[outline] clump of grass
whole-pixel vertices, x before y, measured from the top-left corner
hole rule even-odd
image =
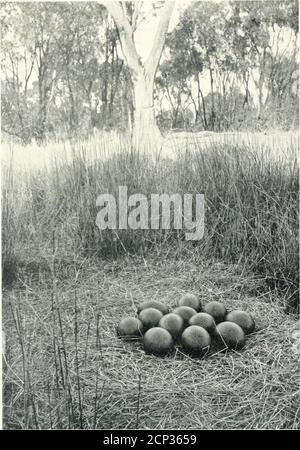
[[[16,252],[16,236],[18,236],[18,211],[14,202],[18,200],[15,198],[14,173],[11,164],[2,173],[3,178],[1,211],[2,223],[2,281],[4,285],[11,285],[16,280],[18,271],[18,260]]]

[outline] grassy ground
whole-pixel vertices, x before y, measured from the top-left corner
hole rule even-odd
[[[58,270],[54,279],[46,269],[33,274],[30,267],[23,271],[17,288],[4,292],[4,328],[7,334],[6,364],[4,374],[4,415],[6,428],[81,428],[226,429],[235,428],[250,429],[299,428],[300,378],[299,356],[292,351],[291,335],[296,319],[284,313],[280,300],[270,293],[253,296],[262,280],[241,274],[237,266],[228,266],[218,263],[206,263],[196,260],[191,255],[185,259],[171,258],[129,258],[109,262],[93,261],[66,265]],[[135,314],[135,305],[150,298],[160,299],[172,306],[184,291],[197,291],[204,302],[214,299],[221,299],[229,309],[242,307],[254,315],[257,325],[257,331],[247,338],[246,348],[239,352],[221,353],[214,350],[205,359],[191,359],[179,348],[173,357],[161,358],[145,355],[140,342],[124,342],[116,337],[115,327],[122,316]]]
[[[299,140],[295,132],[279,140],[243,138],[243,142],[226,141],[197,144],[195,139],[185,139],[179,148],[175,145],[172,158],[160,153],[143,154],[132,151],[128,143],[117,136],[94,137],[86,142],[49,143],[44,147],[11,147],[11,157],[4,161],[2,174],[2,226],[3,324],[7,339],[4,369],[4,399],[5,427],[13,428],[297,428],[299,424],[299,369],[291,338],[295,316],[285,314],[286,306],[296,306],[299,298],[298,211],[299,186],[297,153]],[[206,360],[191,359],[178,350],[174,357],[163,359],[145,356],[140,343],[125,343],[117,339],[114,328],[123,314],[134,313],[134,305],[145,299],[158,298],[172,305],[184,290],[198,292],[203,300],[222,299],[229,308],[242,307],[255,315],[258,328],[241,353],[221,354],[213,350]],[[179,230],[110,230],[100,233],[95,223],[97,212],[96,197],[103,192],[117,193],[120,185],[128,186],[128,195],[135,193],[205,193],[205,237],[199,242],[186,242]]]

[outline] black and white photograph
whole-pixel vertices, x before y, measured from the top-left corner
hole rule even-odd
[[[107,1],[0,1],[1,28],[1,256],[2,284],[1,321],[2,385],[1,408],[2,430],[97,430],[98,444],[134,448],[141,444],[198,447],[203,430],[300,430],[299,217],[299,0],[181,0]]]

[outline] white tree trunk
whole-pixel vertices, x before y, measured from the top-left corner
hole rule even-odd
[[[161,11],[160,20],[158,24],[151,51],[147,60],[143,64],[137,52],[133,38],[135,27],[129,21],[122,2],[110,1],[101,0],[100,3],[104,4],[114,20],[118,29],[122,51],[128,66],[131,70],[132,74],[134,101],[134,114],[133,141],[134,147],[148,147],[151,143],[153,147],[156,143],[161,144],[161,135],[155,121],[154,108],[154,100],[153,96],[154,90],[154,81],[156,72],[163,49],[170,20],[174,7],[175,1],[166,1]]]

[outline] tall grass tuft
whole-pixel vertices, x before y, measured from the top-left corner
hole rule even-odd
[[[1,208],[2,223],[2,281],[4,285],[7,284],[9,285],[17,278],[18,262],[16,251],[16,237],[19,233],[17,232],[18,228],[18,211],[15,206],[14,172],[11,163],[3,170],[2,177],[3,181],[2,190],[2,210]]]

